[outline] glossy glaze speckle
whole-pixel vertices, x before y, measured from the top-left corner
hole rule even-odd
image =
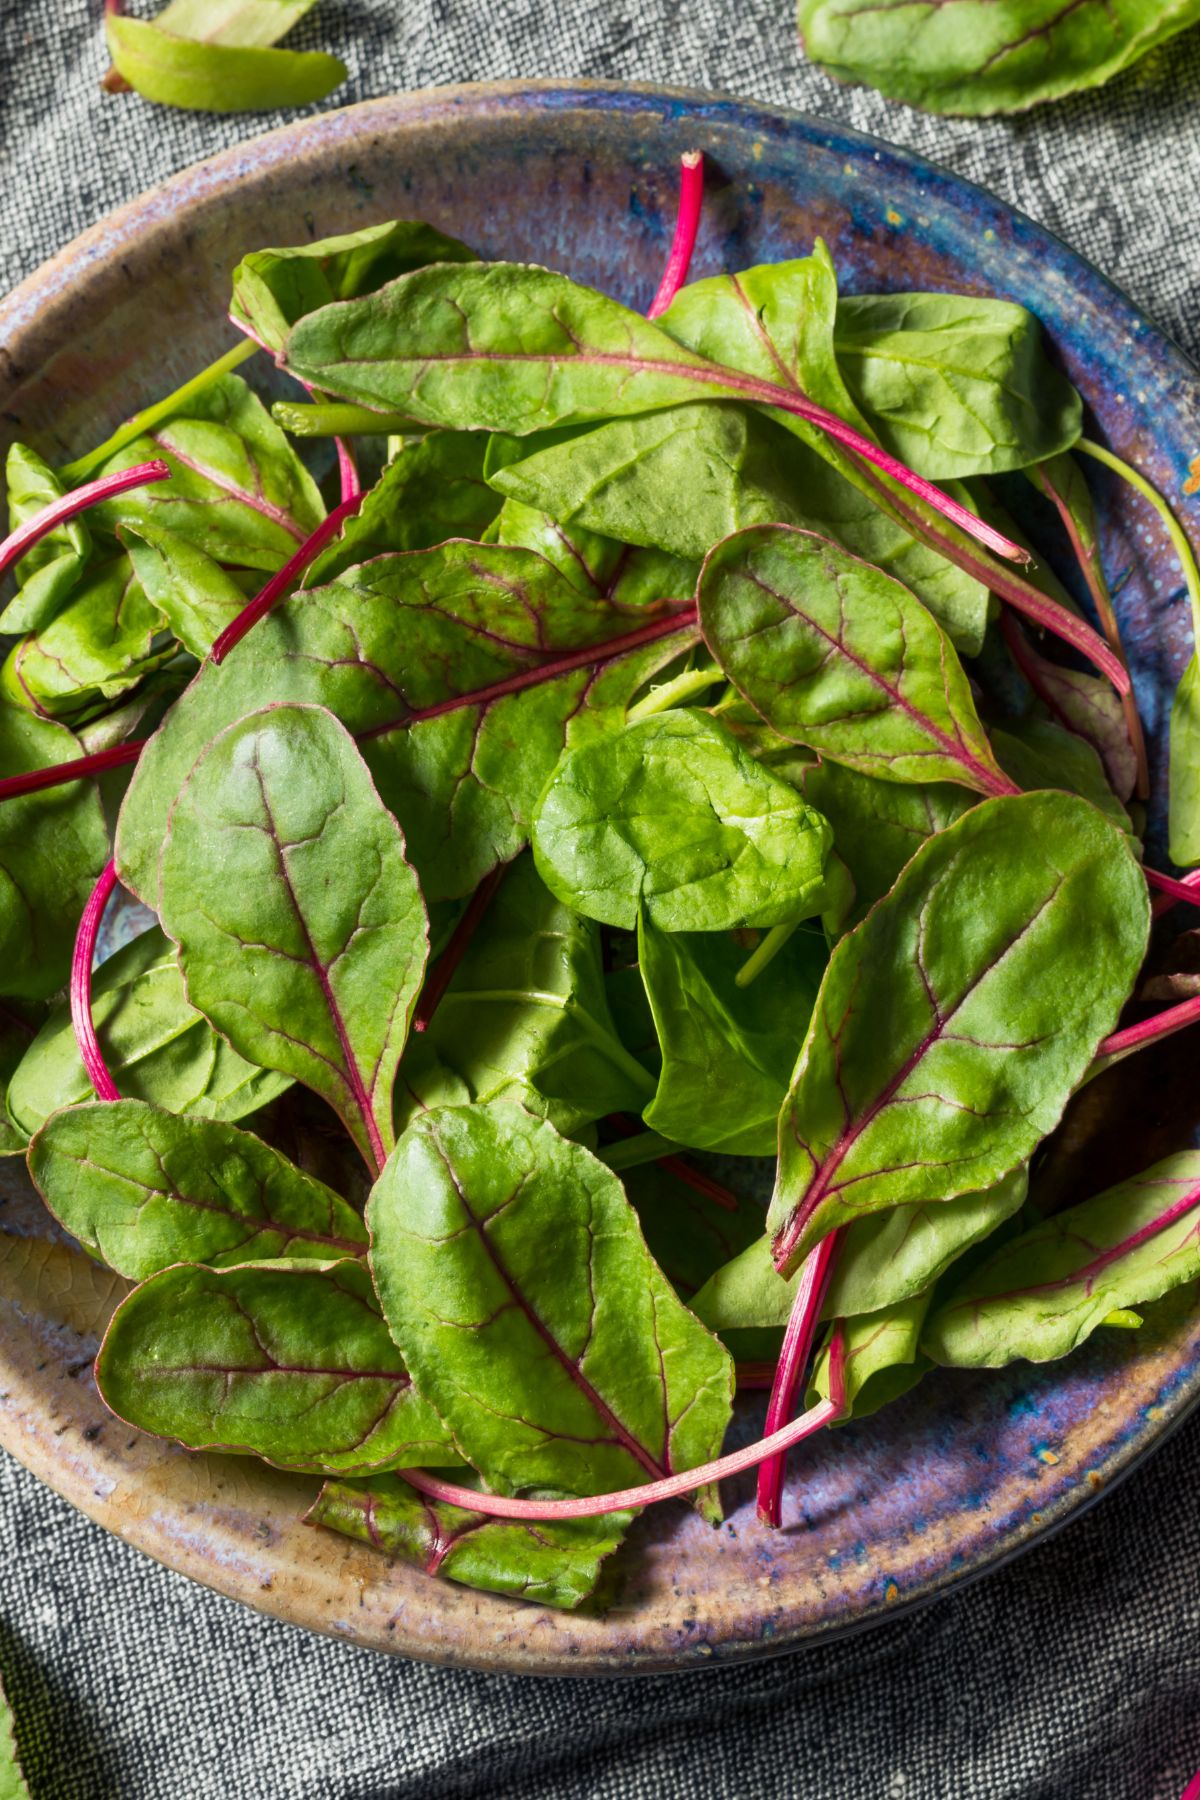
[[[826,237],[848,289],[943,288],[1008,295],[1037,311],[1106,438],[1178,500],[1200,463],[1200,388],[1196,372],[1104,279],[1037,226],[942,171],[834,126],[709,95],[538,85],[436,90],[306,120],[190,171],[93,229],[0,306],[0,419],[56,456],[75,452],[228,345],[228,272],[246,247],[350,229],[391,215],[425,216],[493,254],[547,261],[643,307],[654,290],[673,217],[676,156],[698,144],[712,171],[695,272],[804,253],[817,233]],[[193,1456],[130,1432],[104,1415],[87,1368],[99,1326],[125,1287],[57,1237],[10,1164],[0,1185],[0,1443],[110,1529],[198,1581],[306,1627],[430,1660],[533,1673],[632,1673],[693,1668],[786,1649],[864,1626],[992,1568],[1081,1510],[1167,1433],[1200,1397],[1200,1312],[1192,1294],[1173,1295],[1142,1334],[1108,1333],[1060,1366],[934,1377],[876,1418],[814,1440],[793,1461],[784,1532],[766,1535],[754,1522],[750,1478],[730,1485],[728,1522],[715,1532],[680,1505],[647,1515],[610,1566],[602,1606],[561,1615],[440,1583],[296,1521],[314,1485],[241,1460]],[[1199,1114],[1187,1040],[1089,1088],[1074,1106],[1049,1170],[1064,1192],[1082,1195],[1189,1141]],[[1191,643],[1179,571],[1142,507],[1101,478],[1107,566],[1126,575],[1120,608],[1157,771],[1151,835],[1161,834],[1166,705]],[[735,1432],[757,1433],[762,1408],[747,1408]]]

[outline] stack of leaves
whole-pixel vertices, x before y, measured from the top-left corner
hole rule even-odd
[[[1190,1150],[1059,1216],[1041,1217],[1030,1162],[1095,1068],[1192,1018],[1194,997],[1150,1025],[1116,1031],[1148,950],[1151,881],[1173,902],[1191,889],[1141,864],[1145,755],[1083,475],[1080,401],[1020,306],[946,294],[840,299],[828,253],[682,286],[686,244],[652,322],[548,269],[484,262],[427,226],[400,222],[293,250],[254,251],[236,271],[231,317],[311,394],[268,413],[227,357],[64,471],[19,444],[9,457],[11,599],[0,728],[3,1135],[68,1233],[130,1283],[96,1362],[105,1403],[136,1428],[324,1478],[309,1518],[453,1579],[562,1606],[584,1600],[639,1507],[680,1494],[717,1519],[721,1475],[759,1463],[762,1514],[778,1518],[782,1451],[824,1424],[873,1409],[930,1368],[1057,1356],[1199,1273],[1200,1162]],[[1098,633],[979,482],[1024,470],[1057,506],[1083,556]],[[143,930],[92,974],[96,934],[115,878],[144,904]],[[765,1440],[722,1456],[736,1386],[773,1384]],[[747,1195],[774,1179],[769,1211],[695,1165],[704,1152],[744,1159]],[[1200,794],[1181,784],[1173,832],[1200,855]]]

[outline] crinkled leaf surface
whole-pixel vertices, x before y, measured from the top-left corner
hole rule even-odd
[[[295,1262],[251,1264],[219,1270],[179,1263],[141,1283],[116,1310],[97,1357],[96,1376],[101,1396],[115,1414],[136,1428],[176,1440],[191,1448],[257,1454],[277,1467],[331,1474],[454,1462],[455,1450],[434,1410],[417,1392],[380,1314],[367,1267],[358,1259],[325,1264]]]
[[[594,1590],[603,1560],[618,1547],[632,1513],[617,1513],[591,1519],[527,1522],[488,1517],[429,1499],[395,1474],[359,1482],[327,1481],[305,1520],[345,1534],[426,1572],[487,1592],[495,1592],[559,1608],[574,1608]]]
[[[46,714],[71,717],[123,695],[176,651],[165,631],[165,617],[144,591],[128,555],[119,555],[94,563],[47,625],[12,648],[1,678],[8,698]]]
[[[822,1235],[885,1207],[951,1197],[990,1186],[1026,1159],[1053,1126],[1119,1014],[1145,953],[1149,911],[1144,879],[1124,836],[1085,801],[1057,791],[985,801],[918,850],[893,889],[833,953],[780,1125],[780,1167],[769,1219],[777,1265],[788,1274]]]
[[[0,620],[2,631],[15,634],[39,630],[51,620],[66,601],[83,571],[92,545],[84,517],[76,516],[44,535],[14,567],[19,591],[6,607]],[[5,484],[10,530],[14,530],[63,495],[64,485],[53,469],[32,448],[15,441],[8,450],[5,468]]]
[[[108,859],[108,832],[94,783],[68,784],[6,801],[0,807],[0,995],[29,1001],[47,998],[65,985],[78,921],[90,891]],[[74,760],[80,751],[76,739],[63,726],[0,702],[0,768],[7,774],[23,773]]]
[[[136,1100],[85,1104],[56,1113],[37,1133],[29,1148],[29,1172],[51,1212],[70,1233],[119,1274],[139,1281],[176,1262],[195,1262],[217,1267],[285,1257],[324,1260],[366,1253],[366,1233],[359,1215],[335,1192],[250,1133],[209,1119],[176,1116]]]
[[[1081,435],[1082,403],[1071,383],[1044,356],[1040,324],[1024,307],[998,299],[952,294],[892,294],[841,298],[838,304],[835,341],[839,366],[854,397],[885,447],[907,466],[932,479],[954,479],[1021,468],[1065,451]]]
[[[569,1134],[611,1112],[639,1109],[655,1085],[620,1043],[608,1008],[597,926],[560,903],[540,881],[530,856],[523,856],[503,879],[426,1031],[409,1038],[395,1091],[398,1130],[424,1108],[467,1101],[510,1100]]]
[[[844,1335],[845,1418],[864,1419],[912,1389],[933,1364],[920,1348],[921,1329],[933,1296],[927,1291],[878,1312],[847,1320],[839,1327]],[[810,1406],[830,1397],[829,1370],[830,1340],[825,1341],[812,1371],[805,1404]]]
[[[936,1309],[923,1332],[922,1347],[936,1362],[971,1367],[998,1367],[1022,1357],[1040,1363],[1066,1355],[1086,1339],[1113,1311],[1154,1301],[1178,1285],[1200,1276],[1200,1152],[1186,1151],[1163,1160],[1142,1173],[1051,1217],[1006,1245],[980,1266]]]
[[[157,21],[148,22],[107,10],[105,24],[108,51],[121,77],[144,98],[162,104],[200,112],[270,111],[310,105],[325,97],[346,79],[347,69],[339,59],[324,52],[301,52],[221,42],[203,42],[162,29]]]
[[[475,260],[473,251],[421,221],[397,220],[300,245],[256,250],[245,256],[234,271],[230,314],[235,324],[277,354],[282,348],[289,330],[304,315],[332,302],[360,296],[409,271],[430,264]]]
[[[967,678],[945,633],[913,594],[894,579],[823,538],[782,526],[762,526],[743,531],[715,547],[706,561],[698,589],[701,622],[707,644],[735,686],[779,734],[866,773],[900,782],[955,782],[983,792],[1002,791],[1005,785],[977,716]]]
[[[643,914],[639,926],[639,963],[662,1051],[662,1063],[656,1092],[642,1113],[646,1125],[677,1144],[735,1155],[772,1156],[776,1149],[778,1113],[786,1095],[828,955],[823,935],[815,929],[796,931],[770,966],[769,978],[739,989],[735,978],[749,952],[728,933],[661,932]]]
[[[968,790],[945,783],[907,785],[879,779],[833,761],[807,764],[796,771],[799,786],[810,803],[829,820],[838,852],[850,869],[855,886],[855,924],[891,888],[903,867],[924,842],[958,818],[974,803]]]
[[[888,97],[936,112],[977,115],[1018,110],[1106,82],[1155,46],[1200,19],[1199,0],[942,0],[935,6],[927,0],[799,0],[799,24],[807,55],[839,80],[869,83]]]
[[[154,927],[124,946],[98,968],[92,982],[92,1017],[104,1058],[123,1096],[143,1100],[170,1111],[232,1121],[252,1113],[291,1086],[290,1078],[245,1061],[188,1003],[172,946],[161,931]],[[79,1051],[66,1001],[56,1005],[14,1072],[7,1097],[12,1118],[25,1137],[31,1136],[54,1111],[96,1098],[79,1055]]]
[[[226,374],[188,402],[187,411],[173,416],[116,453],[99,472],[107,474],[159,457],[172,470],[170,479],[132,490],[91,510],[92,523],[114,530],[120,525],[156,525],[187,539],[216,561],[269,571],[279,569],[324,518],[324,509],[318,490],[284,434],[245,382],[235,374]]]
[[[175,803],[159,869],[163,927],[177,944],[189,1000],[247,1058],[301,1081],[331,1103],[370,1162],[379,1167],[393,1142],[392,1087],[429,951],[426,913],[399,827],[378,798],[365,765],[343,727],[320,707],[267,706],[225,730],[200,759]]]
[[[826,824],[788,785],[754,760],[726,728],[699,711],[682,708],[657,715],[567,753],[540,801],[531,836],[541,878],[566,904],[604,923],[632,930],[642,906],[652,922],[665,931],[724,930],[801,918],[821,909],[825,863],[832,838]]]
[[[147,601],[165,621],[178,641],[199,660],[205,658],[218,634],[244,609],[247,597],[242,586],[195,542],[151,523],[123,526],[119,534],[131,560],[133,570]]]
[[[373,1271],[386,1317],[418,1384],[444,1417],[460,1448],[491,1485],[506,1491],[549,1487],[576,1494],[603,1492],[691,1467],[717,1454],[730,1414],[733,1371],[728,1355],[682,1305],[649,1255],[634,1212],[614,1175],[586,1150],[511,1105],[440,1108],[409,1125],[373,1192],[368,1211]]]

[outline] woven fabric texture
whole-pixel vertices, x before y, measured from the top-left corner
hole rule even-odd
[[[1200,1521],[1193,1486],[1200,1462],[1198,1419],[1097,1511],[986,1582],[860,1638],[759,1666],[609,1685],[487,1677],[377,1658],[252,1615],[157,1567],[90,1524],[0,1456],[0,1651],[35,1800],[633,1800],[665,1796],[755,1800],[1176,1800],[1200,1760]],[[1015,202],[1092,258],[1190,351],[1200,351],[1200,29],[1170,45],[1107,90],[1017,121],[941,122],[832,83],[804,62],[785,0],[406,0],[325,0],[289,41],[337,49],[351,74],[330,105],[439,82],[517,77],[602,77],[714,87],[827,115],[916,148]],[[1,0],[0,287],[8,288],[103,213],[180,168],[282,120],[188,116],[101,94],[100,0]]]

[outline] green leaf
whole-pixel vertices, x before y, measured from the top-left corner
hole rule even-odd
[[[657,1091],[642,1113],[646,1125],[672,1141],[698,1149],[753,1156],[774,1156],[779,1116],[828,956],[823,936],[814,930],[795,932],[771,964],[770,980],[740,988],[735,979],[748,951],[731,936],[718,933],[669,933],[656,929],[643,914],[639,927],[639,963],[663,1055]]]
[[[566,904],[603,923],[633,930],[641,907],[663,931],[721,931],[745,925],[768,926],[810,915],[823,905],[823,875],[831,838],[827,825],[792,789],[751,757],[728,730],[701,712],[678,708],[566,753],[541,799],[531,833],[541,878]]]
[[[654,546],[640,548],[575,523],[563,525],[548,513],[514,498],[506,499],[495,523],[498,543],[527,547],[541,555],[582,593],[602,595],[617,606],[627,608],[660,604],[666,599],[690,600],[698,572],[698,559],[686,560]]]
[[[253,250],[234,269],[230,315],[235,324],[277,355],[282,349],[290,329],[306,314],[335,301],[345,300],[373,291],[402,274],[427,265],[472,261],[475,255],[466,246],[420,221],[397,220],[295,246]],[[192,0],[207,7],[209,0]]]
[[[966,790],[949,784],[905,785],[871,776],[833,761],[804,765],[796,771],[796,782],[807,800],[829,820],[837,849],[852,873],[856,895],[852,922],[857,923],[877,900],[890,890],[904,866],[923,843],[955,821],[975,802]],[[775,763],[776,772],[792,774]]]
[[[325,516],[318,489],[286,437],[242,378],[228,373],[188,399],[186,412],[176,413],[111,456],[100,472],[107,474],[159,457],[171,470],[170,479],[129,491],[90,510],[92,524],[114,532],[120,525],[158,526],[186,539],[217,562],[274,572],[289,559]]]
[[[177,1262],[197,1262],[216,1267],[280,1258],[329,1260],[366,1253],[366,1233],[358,1214],[338,1194],[250,1133],[208,1119],[178,1117],[134,1099],[81,1105],[55,1114],[37,1133],[29,1147],[29,1172],[51,1212],[72,1235],[117,1273],[139,1281]]]
[[[1105,83],[1149,51],[1200,18],[1199,0],[1001,0],[945,0],[935,8],[920,0],[799,0],[799,25],[807,55],[839,80],[868,83],[890,98],[936,112],[981,115],[1018,110]]]
[[[1024,1161],[1055,1124],[1120,1012],[1145,954],[1148,926],[1147,889],[1127,839],[1085,801],[1063,793],[1044,792],[984,802],[919,849],[891,891],[833,953],[781,1122],[778,1182],[769,1217],[777,1266],[789,1274],[825,1233],[886,1207],[982,1190]]]
[[[144,591],[126,554],[95,563],[50,622],[35,635],[28,636],[13,648],[0,675],[0,682],[9,701],[56,717],[81,714],[125,694],[175,653],[175,644],[165,632],[165,618]]]
[[[844,1367],[846,1418],[863,1419],[912,1389],[933,1364],[920,1348],[921,1329],[933,1295],[927,1291],[879,1312],[844,1321],[840,1328],[844,1335],[845,1359]],[[830,1397],[829,1370],[830,1340],[825,1340],[810,1378],[805,1404],[810,1407]]]
[[[572,1494],[598,1493],[692,1467],[716,1455],[730,1416],[733,1372],[729,1356],[680,1303],[651,1258],[619,1180],[589,1152],[512,1106],[445,1108],[421,1116],[405,1132],[368,1202],[371,1263],[386,1318],[418,1384],[440,1412],[467,1458],[499,1491],[550,1487]]]
[[[411,1038],[402,1060],[396,1094],[398,1131],[422,1109],[467,1101],[512,1101],[569,1135],[610,1112],[638,1111],[655,1084],[621,1045],[608,1009],[597,926],[569,910],[546,889],[526,855],[506,874],[426,1031]]]
[[[157,926],[132,940],[98,968],[92,982],[92,1016],[103,1055],[122,1095],[151,1103],[172,1112],[233,1121],[254,1112],[292,1085],[289,1079],[244,1061],[186,1001],[182,979],[171,946]],[[95,1098],[79,1054],[69,1009],[65,1001],[55,1007],[13,1074],[8,1095],[9,1113],[26,1139],[55,1111]],[[22,803],[9,801],[4,812]]]
[[[992,747],[1002,768],[1022,789],[1059,788],[1088,798],[1117,828],[1132,834],[1132,825],[1127,811],[1111,789],[1101,759],[1090,743],[1049,719],[1033,717],[1008,722],[1004,728],[991,730]]]
[[[1000,1367],[1021,1357],[1040,1363],[1066,1355],[1084,1341],[1112,1313],[1143,1305],[1200,1275],[1200,1152],[1186,1151],[1163,1160],[1142,1173],[1057,1214],[1007,1244],[973,1272],[935,1311],[922,1335],[922,1347],[936,1362],[969,1367]]]
[[[8,1002],[0,1004],[0,1157],[23,1154],[27,1140],[26,1135],[10,1118],[7,1108],[8,1091],[13,1076],[35,1037],[44,1012],[43,1008],[36,1006],[19,1006]]]
[[[22,1777],[17,1755],[12,1713],[3,1688],[0,1684],[0,1800],[29,1800],[29,1791]]]
[[[94,884],[109,858],[108,832],[94,783],[66,784],[5,801],[0,807],[0,995],[23,1000],[46,999],[66,984],[79,917]],[[0,702],[0,767],[6,775],[24,773],[75,760],[79,753],[78,741],[63,726]]]
[[[381,1316],[368,1271],[362,1261],[351,1259],[325,1264],[303,1262],[250,1264],[218,1271],[180,1263],[142,1282],[116,1310],[97,1357],[96,1378],[103,1402],[125,1423],[192,1448],[258,1455],[278,1468],[334,1474],[452,1463],[455,1450],[434,1409],[418,1394]]]
[[[662,1164],[644,1164],[627,1170],[622,1177],[626,1193],[636,1212],[652,1257],[682,1299],[695,1309],[691,1297],[701,1289],[715,1270],[727,1263],[752,1242],[763,1238],[764,1209],[756,1200],[739,1198],[733,1208],[702,1186],[690,1185]]]
[[[244,608],[248,598],[239,583],[193,541],[152,524],[122,526],[119,534],[148,603],[162,616],[178,641],[200,661],[207,655],[216,637]]]
[[[304,585],[311,588],[339,578],[355,565],[386,553],[422,550],[455,538],[478,539],[496,517],[501,503],[483,478],[483,459],[487,440],[478,433],[434,431],[408,444],[389,463],[357,512],[347,519],[338,537],[320,553],[304,575]]]
[[[248,1059],[301,1081],[330,1102],[371,1164],[380,1167],[393,1141],[392,1086],[428,955],[426,914],[398,825],[381,803],[353,742],[332,715],[319,708],[273,705],[227,728],[200,758],[176,800],[160,863],[161,919],[176,944],[190,1002]]]
[[[839,364],[853,395],[886,449],[912,469],[932,479],[952,479],[1019,469],[1063,452],[1078,439],[1082,426],[1082,402],[1071,382],[1045,359],[1040,323],[1024,307],[1002,300],[954,294],[892,294],[842,298],[838,305],[835,341]]]
[[[269,47],[281,38],[312,9],[316,0],[170,0],[153,22],[161,28],[181,37],[243,47]]]
[[[17,635],[42,629],[62,608],[83,572],[92,545],[84,517],[77,515],[43,536],[14,567],[19,591],[0,615],[0,631]],[[63,496],[65,486],[52,468],[30,447],[15,441],[8,450],[5,469],[5,482],[10,530],[14,531],[34,515]]]
[[[1169,737],[1169,854],[1171,861],[1180,867],[1191,868],[1200,863],[1200,656],[1194,651],[1187,664],[1172,702]]]
[[[208,112],[270,111],[305,106],[323,99],[346,79],[347,69],[340,59],[322,52],[301,52],[199,41],[161,29],[160,25],[108,11],[105,16],[107,46],[114,65],[126,82],[147,100],[188,110]]]
[[[1132,748],[1121,700],[1106,678],[1048,661],[1028,641],[1023,648],[1023,660],[1029,666],[1038,696],[1066,728],[1090,743],[1102,760],[1112,790],[1123,803],[1134,794],[1138,763]],[[1171,727],[1172,758],[1176,742],[1176,722]],[[1171,793],[1176,792],[1172,774]]]
[[[661,546],[678,557],[698,563],[715,543],[750,524],[777,522],[818,530],[905,582],[941,621],[954,642],[969,655],[980,650],[988,614],[987,590],[917,539],[805,442],[784,434],[772,420],[728,403],[692,403],[629,419],[614,419],[564,441],[538,447],[490,474],[492,485],[506,495],[542,510],[572,534],[581,529],[640,546]]]
[[[361,1482],[328,1481],[305,1518],[308,1523],[323,1526],[365,1543],[432,1576],[439,1576],[485,1592],[501,1593],[551,1607],[575,1608],[594,1591],[603,1561],[618,1547],[632,1513],[615,1513],[595,1518],[531,1523],[488,1517],[421,1496],[401,1476],[385,1475]]]
[[[705,640],[734,685],[777,733],[836,761],[887,780],[923,784],[947,781],[993,793],[1006,787],[976,713],[967,678],[948,639],[930,613],[900,583],[822,538],[781,526],[763,526],[744,531],[716,546],[706,561],[697,592]]]

